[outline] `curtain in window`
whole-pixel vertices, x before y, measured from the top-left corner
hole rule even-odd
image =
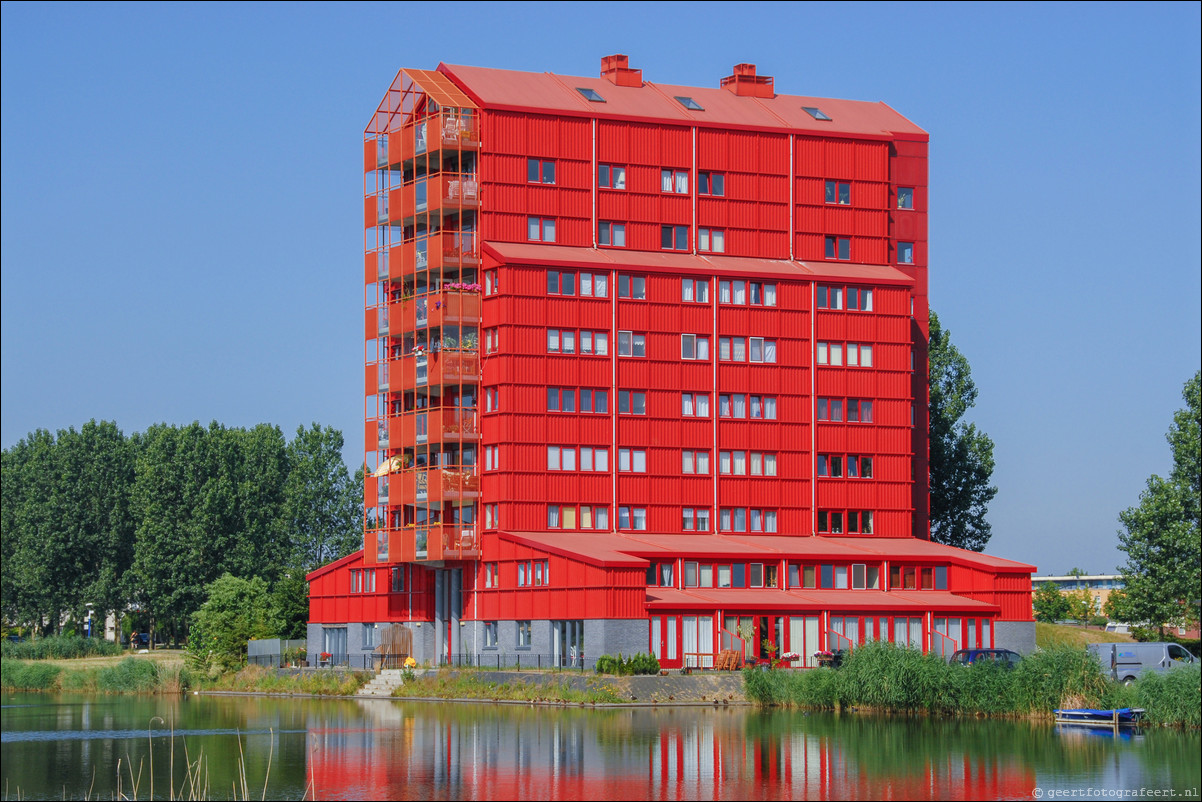
[[[742,451],[733,451],[732,455],[733,471],[735,475],[744,475],[746,472],[746,452]]]
[[[736,418],[742,418],[746,417],[746,398],[744,395],[740,394],[732,397],[733,405],[733,416]]]
[[[742,281],[733,281],[733,303],[742,305],[746,303],[746,283]]]
[[[769,340],[765,340],[763,344],[764,349],[763,356],[763,361],[767,363],[774,363],[777,361],[776,356],[776,345],[775,341]]]
[[[764,284],[764,305],[769,306],[776,306],[776,284]]]
[[[549,528],[560,528],[560,508],[556,505],[549,505],[548,510],[547,519]],[[521,572],[521,568],[519,565],[519,575]]]
[[[696,413],[696,417],[709,417],[709,405],[708,395],[695,395]]]
[[[678,171],[675,174],[675,192],[679,194],[686,194],[689,192],[688,187],[688,172]]]

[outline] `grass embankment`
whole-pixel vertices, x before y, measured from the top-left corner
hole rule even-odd
[[[520,680],[509,682],[490,681],[478,676],[472,670],[460,670],[455,672],[439,672],[406,680],[405,684],[394,691],[393,697],[406,698],[475,699],[497,701],[525,701],[563,703],[617,703],[629,700],[620,697],[603,679],[589,679],[585,690],[577,689],[566,683],[537,683]]]
[[[373,675],[369,673],[339,669],[285,673],[272,668],[249,665],[236,672],[223,673],[214,678],[204,678],[196,686],[202,690],[278,694],[292,694],[334,696],[351,696],[364,686]]]
[[[989,662],[969,667],[949,664],[937,656],[875,642],[858,648],[845,658],[841,669],[818,668],[801,671],[744,671],[746,698],[760,705],[824,709],[868,708],[896,712],[924,712],[937,715],[1050,716],[1055,708],[1087,708],[1144,707],[1150,723],[1197,727],[1202,725],[1202,673],[1197,666],[1180,669],[1165,674],[1148,674],[1128,688],[1113,682],[1101,672],[1095,659],[1081,648],[1053,647],[1029,656],[1012,670]]]
[[[1042,649],[1048,649],[1060,646],[1068,646],[1082,648],[1089,643],[1109,643],[1134,642],[1132,635],[1107,632],[1104,630],[1073,626],[1036,622],[1036,642],[1038,647]]]
[[[71,668],[47,661],[23,661],[7,659],[0,662],[0,686],[6,691],[77,692],[88,693],[180,693],[192,685],[193,677],[181,664],[127,657],[114,665]]]

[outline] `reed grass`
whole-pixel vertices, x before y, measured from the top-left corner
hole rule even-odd
[[[236,672],[222,674],[205,684],[205,689],[276,694],[299,694],[329,696],[352,696],[369,681],[371,673],[339,669],[290,673],[282,673],[272,668],[250,665]]]
[[[535,683],[518,680],[510,682],[489,681],[473,675],[472,671],[459,671],[452,673],[442,672],[415,678],[394,690],[393,697],[439,698],[444,699],[469,699],[571,703],[618,703],[630,700],[621,697],[604,679],[589,679],[585,689],[577,689],[566,683],[552,684]]]
[[[870,643],[856,649],[844,659],[841,669],[818,668],[799,671],[743,671],[746,698],[760,705],[817,709],[864,708],[894,712],[923,712],[942,715],[1051,716],[1057,708],[1089,708],[1144,707],[1149,722],[1198,728],[1202,714],[1202,669],[1187,666],[1164,674],[1148,672],[1129,688],[1116,683],[1103,674],[1093,656],[1083,649],[1067,646],[1049,648],[1028,656],[1014,670],[988,661],[968,667],[950,664],[938,657],[886,643]]]
[[[74,635],[52,636],[15,642],[6,640],[0,641],[0,656],[4,659],[29,660],[54,659],[68,659],[97,656],[118,656],[124,651],[122,645],[99,638],[84,638]]]
[[[158,662],[129,657],[112,666],[80,668],[69,668],[38,662],[7,660],[0,663],[0,687],[7,691],[73,692],[111,694],[116,693],[180,693],[192,685],[192,677],[184,667],[164,665]]]

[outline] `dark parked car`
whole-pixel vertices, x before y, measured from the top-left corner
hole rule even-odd
[[[1014,668],[1021,660],[1021,656],[1016,652],[1006,649],[960,649],[953,654],[949,662],[954,664],[969,665],[979,661],[995,661],[1008,668]]]

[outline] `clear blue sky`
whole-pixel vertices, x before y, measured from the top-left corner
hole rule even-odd
[[[651,82],[715,86],[736,62],[754,62],[782,93],[885,101],[931,133],[931,295],[933,306],[971,363],[981,397],[971,416],[996,442],[998,496],[991,507],[992,553],[1037,564],[1040,572],[1111,571],[1119,562],[1116,514],[1136,502],[1148,475],[1171,467],[1165,434],[1184,383],[1200,366],[1200,4],[506,4],[2,4],[2,85],[2,443],[7,448],[36,428],[56,429],[112,418],[128,433],[158,422],[276,423],[288,434],[312,420],[344,430],[348,463],[362,458],[362,129],[398,69],[450,63],[595,76],[601,56],[624,52]]]

